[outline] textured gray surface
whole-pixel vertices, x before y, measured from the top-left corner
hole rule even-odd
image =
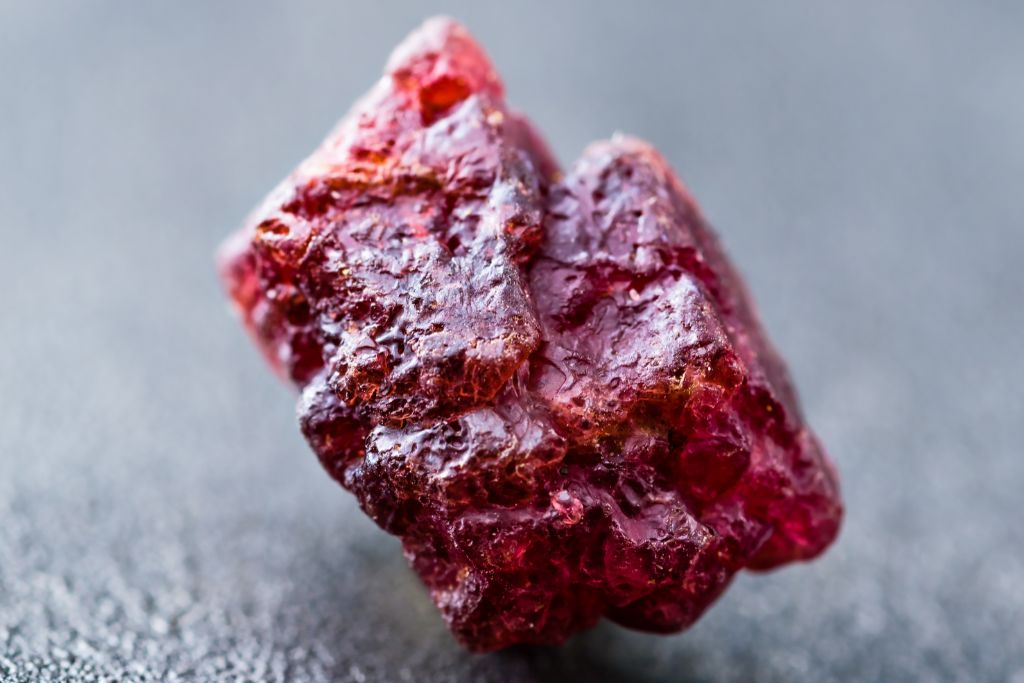
[[[450,3],[204,3],[0,2],[0,302],[0,680],[393,681],[1024,681],[1024,362],[1024,225],[1020,185],[1024,173],[1024,12],[1020,3],[919,1],[637,4],[630,11],[611,3]],[[684,635],[659,639],[605,625],[558,650],[525,649],[474,657],[455,646],[391,540],[373,526],[320,470],[292,424],[292,396],[271,377],[227,311],[210,266],[215,244],[377,76],[389,49],[426,14],[442,10],[462,17],[487,45],[507,79],[512,101],[533,116],[566,160],[588,141],[621,129],[655,141],[682,172],[751,282],[770,330],[791,363],[809,415],[840,466],[850,514],[839,543],[821,561],[763,576],[744,576],[699,625]]]

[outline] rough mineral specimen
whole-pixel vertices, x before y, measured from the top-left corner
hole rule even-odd
[[[457,22],[435,18],[414,33],[392,56],[386,74],[312,156],[272,193],[221,251],[221,274],[241,316],[274,368],[302,389],[298,420],[327,472],[356,495],[363,509],[384,529],[401,537],[408,558],[459,640],[475,650],[491,650],[518,643],[555,643],[605,617],[634,628],[670,633],[693,623],[742,567],[762,569],[818,555],[837,534],[842,512],[835,472],[804,422],[784,366],[764,335],[742,282],[683,186],[661,156],[642,140],[623,137],[593,144],[564,178],[531,125],[505,107],[502,84],[484,53]]]

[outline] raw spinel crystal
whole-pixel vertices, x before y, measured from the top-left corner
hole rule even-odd
[[[835,473],[804,421],[784,366],[764,335],[742,282],[686,190],[661,156],[641,140],[623,137],[593,144],[564,177],[531,124],[506,108],[501,81],[479,46],[453,21],[435,18],[413,34],[392,56],[385,76],[316,151],[268,197],[221,253],[221,274],[242,318],[273,367],[302,390],[298,413],[302,430],[323,464],[382,528],[401,537],[408,558],[459,640],[475,650],[491,650],[518,643],[555,643],[605,617],[634,628],[667,633],[691,625],[742,567],[762,569],[818,555],[837,534],[842,511]]]

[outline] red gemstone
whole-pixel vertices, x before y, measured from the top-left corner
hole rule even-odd
[[[531,124],[507,109],[501,83],[483,51],[458,23],[435,18],[412,35],[392,56],[385,76],[315,153],[276,189],[221,251],[221,274],[244,320],[272,365],[303,390],[298,412],[302,429],[323,464],[382,528],[401,537],[408,557],[459,640],[475,650],[491,650],[518,643],[556,643],[604,616],[634,628],[670,633],[692,624],[741,568],[765,568],[818,555],[835,537],[843,513],[834,471],[802,417],[783,363],[767,340],[740,279],[690,196],[662,157],[645,142],[623,137],[593,144],[564,178]]]

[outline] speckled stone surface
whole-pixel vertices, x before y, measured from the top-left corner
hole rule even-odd
[[[615,4],[521,3],[514,12],[470,2],[374,8],[371,3],[262,3],[258,10],[211,3],[116,3],[0,3],[0,272],[4,273],[0,343],[0,678],[7,681],[619,681],[1024,681],[1024,536],[1020,524],[1024,485],[1023,206],[1018,185],[1024,174],[1023,10],[1015,3],[864,2],[841,9],[807,1],[728,9],[680,3],[625,12]],[[617,127],[657,143],[695,192],[755,292],[769,330],[790,363],[809,415],[842,470],[849,514],[839,542],[821,561],[763,576],[745,576],[692,631],[664,639],[604,625],[558,649],[517,649],[493,655],[470,655],[456,646],[391,539],[373,526],[321,471],[293,425],[291,391],[274,382],[227,313],[208,256],[218,240],[278,176],[293,165],[376,74],[391,45],[425,16],[441,11],[460,16],[489,48],[517,106],[532,113],[565,161]]]

